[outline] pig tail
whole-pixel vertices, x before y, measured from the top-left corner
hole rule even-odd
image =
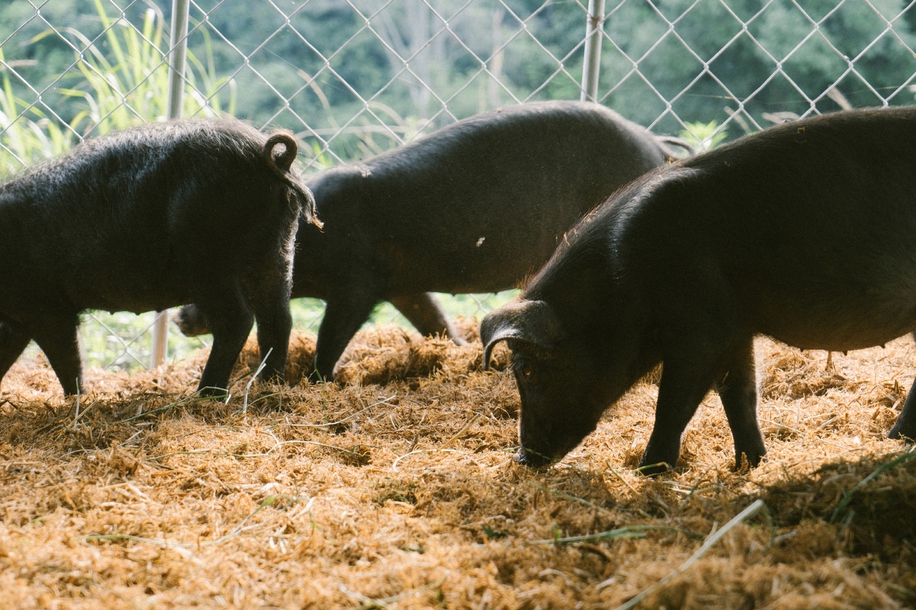
[[[287,186],[295,192],[300,203],[304,217],[312,224],[320,228],[324,225],[317,217],[314,197],[310,190],[292,175],[292,166],[298,153],[298,144],[290,132],[281,131],[273,134],[268,138],[264,146],[263,155],[269,167]],[[282,144],[285,152],[275,156],[273,150],[277,144]]]

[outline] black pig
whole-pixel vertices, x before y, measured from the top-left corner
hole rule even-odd
[[[799,348],[843,351],[880,345],[916,328],[916,107],[842,112],[781,125],[652,173],[630,185],[581,222],[525,290],[521,299],[487,315],[480,326],[486,363],[495,344],[506,339],[521,399],[519,462],[537,466],[562,457],[595,428],[602,413],[644,374],[663,362],[654,428],[640,464],[652,473],[677,464],[682,434],[708,389],[717,387],[734,439],[737,464],[757,465],[766,451],[756,418],[757,399],[753,347],[753,335],[763,334]],[[912,390],[890,436],[916,437],[916,390]]]
[[[195,302],[214,324],[214,342],[199,388],[227,388],[231,370],[251,328],[253,315],[257,319],[259,349],[267,356],[266,376],[282,377],[291,326],[289,303],[292,250],[300,213],[305,223],[314,222],[314,202],[292,167],[298,149],[295,140],[285,132],[268,137],[241,122],[221,121],[180,121],[148,125],[82,143],[61,158],[23,173],[0,187],[0,375],[1,379],[32,338],[40,345],[67,395],[82,390],[82,373],[76,334],[80,312],[86,309],[141,312]]]
[[[550,256],[564,232],[618,188],[666,161],[664,141],[601,105],[573,102],[550,102],[519,105],[462,120],[406,146],[365,161],[324,171],[309,181],[325,230],[303,225],[298,231],[292,297],[317,297],[326,301],[326,311],[318,333],[315,366],[319,375],[328,381],[345,347],[381,300],[388,300],[422,333],[432,335],[445,331],[456,342],[463,342],[430,293],[494,292],[514,287],[528,274],[537,270]],[[176,319],[185,334],[208,332],[206,321],[194,308],[184,307]]]

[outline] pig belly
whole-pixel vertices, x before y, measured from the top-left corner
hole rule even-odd
[[[422,251],[411,248],[389,248],[387,276],[389,288],[393,294],[407,294],[419,292],[436,292],[457,294],[470,293],[490,293],[519,287],[527,277],[535,273],[549,257],[555,246],[556,236],[547,239],[531,238],[527,240],[527,247],[516,242],[486,238],[469,244],[463,248],[455,248],[435,257],[429,256],[430,249]]]
[[[745,312],[750,312],[751,324],[756,331],[801,348],[843,351],[881,345],[916,329],[916,249],[910,237],[916,227],[916,219],[909,206],[892,205],[876,210],[862,197],[854,197],[852,206],[842,206],[832,218],[820,209],[813,211],[804,207],[804,199],[777,211],[780,222],[769,225],[762,206],[752,209],[741,220],[733,234],[745,242],[729,241],[729,247],[717,253],[730,284],[736,288]],[[806,200],[816,201],[819,193],[811,192]],[[813,229],[797,229],[793,227],[817,227]]]
[[[884,344],[916,329],[916,296],[913,292],[889,289],[884,291],[875,291],[868,295],[856,294],[819,299],[807,294],[800,298],[772,298],[762,300],[756,309],[756,319],[752,323],[757,333],[767,335],[787,344],[804,349],[820,349],[832,351],[843,351],[861,349]]]
[[[114,274],[108,277],[96,277],[71,287],[67,291],[71,300],[79,310],[89,309],[113,312],[124,311],[140,314],[147,311],[160,310],[192,302],[192,297],[186,285],[175,275],[168,277],[155,277],[135,272],[131,274]]]

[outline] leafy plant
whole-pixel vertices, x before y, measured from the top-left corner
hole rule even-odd
[[[685,141],[699,151],[707,151],[717,147],[728,135],[727,130],[719,125],[714,119],[708,123],[696,122],[686,124],[686,129],[682,130],[680,136]]]
[[[169,72],[167,59],[162,49],[166,48],[163,29],[163,15],[152,9],[147,9],[140,30],[122,19],[112,20],[107,14],[101,0],[94,0],[109,52],[105,53],[100,45],[94,44],[79,31],[67,30],[86,49],[76,63],[82,81],[75,87],[60,90],[66,95],[84,100],[87,107],[76,116],[70,126],[76,131],[86,122],[82,133],[93,132],[100,135],[142,122],[161,121],[167,117]],[[202,62],[189,52],[185,81],[182,112],[184,116],[216,116],[222,113],[219,93],[226,85],[233,92],[228,78],[215,76],[212,58],[212,47],[206,37],[205,52],[208,60]],[[228,114],[234,112],[234,95],[230,95]]]
[[[168,63],[163,49],[167,49],[163,26],[163,15],[152,8],[146,11],[139,30],[122,18],[109,17],[101,0],[93,0],[103,29],[103,45],[72,29],[64,29],[84,52],[76,54],[75,71],[63,78],[79,80],[71,86],[59,88],[60,93],[79,102],[80,108],[69,123],[64,123],[56,116],[49,116],[35,103],[29,103],[17,96],[8,71],[3,71],[0,78],[0,175],[6,176],[26,165],[61,154],[73,146],[83,135],[102,135],[140,123],[164,120],[167,116]],[[223,113],[222,92],[228,90],[227,114],[235,112],[235,87],[231,79],[217,76],[209,34],[202,29],[205,43],[203,61],[188,51],[182,112],[184,116],[216,116]],[[47,37],[59,35],[55,30],[47,30],[30,40],[33,45]],[[6,62],[0,48],[0,62]]]
[[[9,72],[4,70],[0,75],[0,135],[0,177],[10,175],[25,164],[53,157],[69,149],[75,141],[75,133],[69,128],[50,118],[36,105],[30,105],[15,94]],[[3,51],[0,47],[0,63],[5,63]]]

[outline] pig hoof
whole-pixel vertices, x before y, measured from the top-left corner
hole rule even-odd
[[[315,384],[320,383],[326,383],[333,382],[333,375],[323,375],[314,368],[308,375],[308,379],[309,383]]]
[[[215,400],[221,400],[226,399],[229,395],[228,390],[222,388],[210,386],[199,388],[198,392],[201,397],[214,399]]]
[[[262,374],[259,380],[265,383],[277,385],[287,385],[287,380],[284,374],[276,371],[269,374]]]
[[[898,418],[898,422],[893,427],[888,434],[888,438],[896,440],[897,439],[909,441],[913,441],[916,440],[916,431],[912,430],[904,430],[905,426],[902,425]]]
[[[903,440],[909,442],[916,441],[916,433],[906,433],[892,430],[888,435],[888,438],[894,440]]]
[[[754,453],[750,454],[741,451],[736,457],[735,470],[740,473],[747,473],[750,469],[755,468],[761,463],[763,454]]]
[[[642,460],[636,471],[640,474],[647,476],[654,476],[664,474],[675,469],[666,461],[648,463],[646,460]]]

